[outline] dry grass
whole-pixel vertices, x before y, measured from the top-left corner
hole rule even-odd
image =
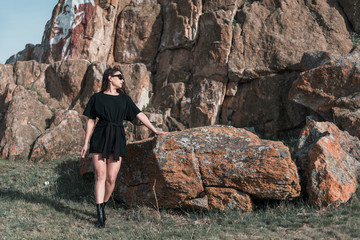
[[[27,162],[0,160],[0,225],[1,239],[96,239],[100,238],[109,239],[360,239],[360,195],[359,191],[348,203],[336,209],[319,210],[312,207],[302,200],[279,202],[259,202],[255,211],[250,213],[244,213],[234,210],[221,212],[215,211],[202,213],[180,210],[160,210],[161,219],[156,209],[140,206],[135,208],[127,209],[117,204],[110,204],[107,209],[108,221],[105,229],[97,229],[93,227],[96,216],[93,193],[93,183],[80,177],[78,173],[78,160],[60,160],[49,163],[32,164]]]

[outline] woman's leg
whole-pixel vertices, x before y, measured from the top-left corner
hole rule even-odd
[[[109,199],[114,189],[117,176],[120,169],[122,158],[120,157],[119,161],[114,161],[113,159],[113,155],[111,154],[109,158],[107,163],[106,182],[105,186],[106,186],[104,202],[107,202]]]
[[[94,186],[96,203],[99,204],[104,202],[105,192],[106,171],[107,168],[105,159],[102,158],[102,154],[100,153],[95,153],[97,154],[93,154],[93,161],[95,173],[95,188]]]

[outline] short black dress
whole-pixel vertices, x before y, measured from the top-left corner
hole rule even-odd
[[[83,114],[84,115],[92,119],[100,118],[94,129],[90,142],[90,146],[89,153],[102,153],[102,158],[109,158],[111,152],[113,154],[113,158],[116,162],[121,157],[126,157],[126,142],[125,133],[123,125],[123,120],[131,121],[135,119],[136,115],[141,112],[129,96],[122,94],[116,96],[103,93],[104,92],[98,92],[91,96]]]

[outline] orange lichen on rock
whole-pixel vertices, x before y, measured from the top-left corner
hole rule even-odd
[[[228,188],[208,187],[207,186],[206,191],[206,192],[208,196],[208,200],[209,208],[212,209],[218,209],[222,210],[229,209],[239,209],[243,211],[251,211],[253,208],[251,199],[249,195],[241,192],[235,189]]]
[[[300,74],[296,81],[295,80],[289,93],[289,98],[294,101],[306,107],[311,109],[323,117],[325,120],[335,122],[340,128],[348,131],[353,135],[360,137],[360,130],[359,126],[360,120],[360,113],[358,110],[360,106],[359,102],[360,96],[358,89],[360,88],[360,56],[357,52],[348,55],[329,59],[319,66],[308,70]]]
[[[180,207],[187,207],[205,209],[213,209],[238,208],[248,212],[252,209],[251,204],[250,194],[258,198],[273,199],[289,199],[299,196],[300,188],[296,165],[291,159],[288,148],[279,142],[261,140],[255,135],[245,130],[227,126],[212,126],[184,130],[180,132],[174,132],[164,136],[160,136],[144,141],[131,143],[127,147],[127,156],[123,161],[116,187],[116,197],[130,205],[144,203],[150,205],[157,203],[161,207],[173,208]]]
[[[301,136],[300,141],[300,147],[297,156],[300,167],[304,172],[304,176],[307,182],[307,190],[311,202],[320,207],[324,207],[332,205],[336,206],[349,200],[352,195],[356,191],[358,184],[356,177],[356,171],[360,168],[359,158],[360,154],[359,150],[360,144],[359,139],[339,130],[334,124],[326,122],[319,122],[311,121],[306,127]]]

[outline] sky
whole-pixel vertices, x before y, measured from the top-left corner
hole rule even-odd
[[[4,64],[9,57],[18,52],[24,49],[26,44],[30,43],[35,45],[41,43],[42,38],[45,27],[47,21],[51,19],[52,11],[58,2],[58,0],[0,0],[0,32],[1,30],[0,39],[0,64]]]

